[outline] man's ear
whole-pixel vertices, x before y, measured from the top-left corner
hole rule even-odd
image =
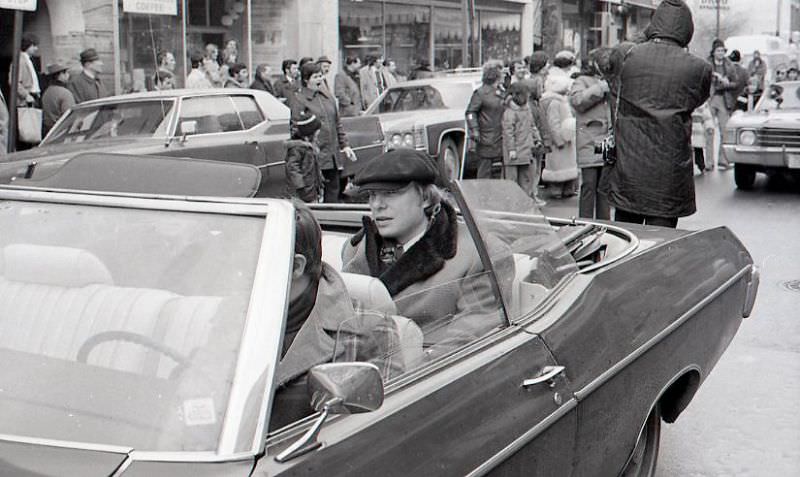
[[[307,260],[305,256],[301,254],[294,254],[293,260],[292,279],[294,280],[298,279],[303,276],[307,264]]]

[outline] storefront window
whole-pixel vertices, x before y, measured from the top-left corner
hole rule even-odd
[[[190,67],[187,62],[192,51],[202,54],[206,45],[212,43],[218,46],[220,63],[248,63],[247,43],[247,2],[243,0],[230,1],[206,0],[187,0],[184,20],[183,2],[178,2],[177,15],[157,15],[125,12],[120,6],[121,56],[120,60],[123,92],[142,91],[153,88],[153,76],[158,69],[158,52],[170,52],[175,60],[173,72],[176,87],[183,87]],[[186,38],[184,43],[184,24]]]
[[[464,14],[460,9],[436,7],[434,10],[434,50],[435,66],[437,70],[442,69],[452,69],[463,65],[463,34]]]
[[[340,15],[340,41],[343,46],[343,57],[357,56],[363,60],[368,55],[381,55],[383,50],[383,5],[378,2],[347,2],[341,4]]]
[[[414,6],[398,4],[385,4],[386,30],[386,56],[395,60],[402,75],[408,75],[413,70],[424,63],[430,64],[431,16],[431,8],[426,6]]]
[[[482,62],[492,59],[497,59],[505,61],[510,61],[521,57],[521,14],[490,11],[480,11],[481,47]]]

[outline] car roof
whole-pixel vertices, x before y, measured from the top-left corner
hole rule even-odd
[[[79,104],[74,107],[80,107],[124,101],[152,99],[165,99],[170,100],[183,97],[194,96],[225,95],[231,95],[244,93],[260,95],[269,94],[263,91],[250,89],[238,88],[214,88],[192,89],[183,88],[163,91],[150,91],[129,93],[101,98],[88,101]]]
[[[408,87],[428,85],[453,84],[456,83],[473,84],[480,81],[480,75],[460,76],[451,76],[430,78],[405,81],[392,86],[394,88]]]

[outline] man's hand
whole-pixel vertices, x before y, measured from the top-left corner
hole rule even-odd
[[[357,157],[354,151],[348,146],[347,146],[342,149],[342,151],[348,158],[350,160],[353,162],[357,161]]]
[[[513,160],[517,158],[517,152],[514,150],[512,150],[508,152],[509,159]]]

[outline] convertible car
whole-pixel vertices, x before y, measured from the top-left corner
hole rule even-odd
[[[48,176],[77,154],[87,152],[141,154],[194,158],[253,165],[261,169],[261,180],[258,195],[273,197],[285,195],[285,142],[289,137],[289,108],[265,91],[242,89],[217,89],[203,90],[173,90],[129,94],[85,102],[71,108],[54,126],[38,147],[4,156],[0,165],[0,184],[15,178]],[[342,125],[358,161],[343,160],[346,174],[353,174],[366,162],[384,151],[383,136],[379,120],[371,115],[342,119]]]
[[[307,414],[275,424],[287,415],[275,393],[290,291],[295,215],[291,201],[253,198],[254,165],[237,165],[238,170],[215,175],[232,183],[206,189],[208,197],[166,179],[142,193],[109,191],[100,184],[81,184],[75,175],[68,191],[30,181],[0,188],[0,443],[0,475],[158,476],[441,475],[654,475],[662,421],[673,422],[687,406],[753,307],[759,276],[743,244],[724,226],[696,232],[546,218],[516,185],[503,181],[465,181],[450,188],[466,247],[476,247],[481,263],[473,275],[421,292],[420,299],[451,296],[458,289],[463,313],[417,319],[404,316],[380,280],[358,274],[340,273],[356,313],[351,320],[383,319],[390,346],[362,361],[354,361],[348,320],[336,315],[319,335],[335,349],[332,362],[308,364]],[[332,268],[341,268],[341,246],[359,228],[365,205],[316,205],[313,210],[322,227],[322,257]],[[208,174],[209,162],[184,160],[180,168],[160,168],[159,174]],[[492,324],[478,333],[447,333],[477,319]]]

